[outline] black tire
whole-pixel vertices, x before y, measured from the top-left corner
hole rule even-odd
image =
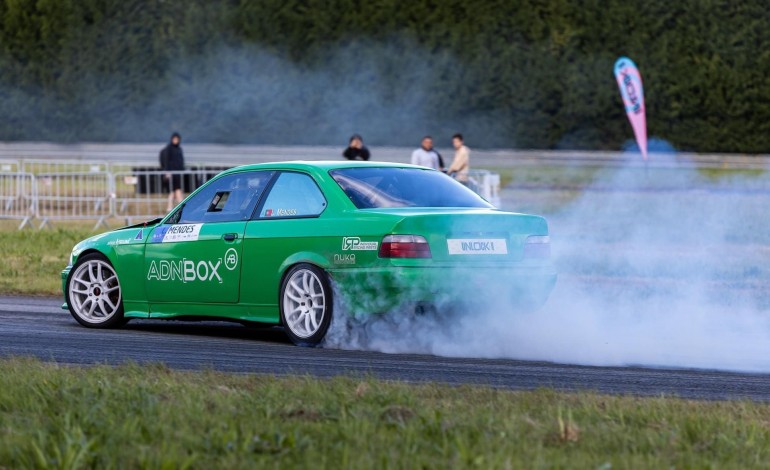
[[[294,266],[284,275],[279,294],[279,306],[282,324],[287,335],[294,344],[302,346],[315,346],[323,340],[329,328],[333,312],[333,297],[328,276],[322,269],[310,264],[303,263]]]
[[[114,328],[126,324],[122,299],[122,291],[117,274],[114,268],[106,257],[98,253],[92,253],[81,257],[73,267],[68,275],[65,292],[67,304],[70,312],[74,319],[83,326],[91,328]]]
[[[418,316],[435,315],[439,312],[435,304],[431,302],[417,302],[414,306],[414,314]]]

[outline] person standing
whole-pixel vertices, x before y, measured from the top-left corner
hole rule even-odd
[[[368,161],[370,158],[370,153],[368,149],[364,146],[361,135],[355,134],[350,138],[348,147],[344,150],[343,155],[346,159],[351,160],[359,160]]]
[[[431,168],[442,171],[444,166],[443,159],[439,153],[433,148],[433,141],[431,136],[425,136],[422,140],[421,147],[412,153],[411,162],[412,164]]]
[[[181,146],[181,137],[178,132],[174,132],[171,137],[170,143],[165,146],[161,151],[159,157],[161,170],[166,172],[163,176],[164,180],[168,182],[170,192],[168,198],[167,211],[171,211],[174,207],[182,201],[182,175],[175,172],[184,171],[184,158]]]
[[[452,136],[452,142],[455,152],[452,163],[447,170],[448,174],[453,177],[459,182],[468,185],[469,177],[469,160],[470,150],[464,144],[463,134],[457,133]]]

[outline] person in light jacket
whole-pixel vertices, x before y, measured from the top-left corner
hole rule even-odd
[[[448,174],[456,179],[457,181],[467,185],[469,180],[469,159],[470,151],[467,146],[465,146],[462,134],[458,133],[453,135],[452,142],[455,152],[452,163],[447,170]]]

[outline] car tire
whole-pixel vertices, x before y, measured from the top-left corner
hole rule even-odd
[[[414,315],[419,316],[435,315],[439,312],[435,304],[431,302],[418,302],[414,304]]]
[[[333,297],[328,276],[323,270],[313,265],[304,263],[293,266],[285,275],[282,282],[279,297],[281,321],[288,336],[294,344],[302,346],[315,346],[323,340],[329,328],[333,312]]]
[[[69,273],[66,285],[66,300],[71,314],[81,325],[91,328],[112,328],[121,326],[126,323],[122,299],[122,292],[117,274],[114,268],[106,257],[97,253],[91,253],[80,258]]]

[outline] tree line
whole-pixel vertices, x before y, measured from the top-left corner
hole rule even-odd
[[[424,133],[444,140],[459,130],[473,146],[557,149],[620,149],[633,138],[612,73],[614,60],[625,54],[638,64],[644,81],[649,136],[665,140],[677,149],[704,152],[766,153],[770,144],[770,10],[760,1],[683,0],[677,1],[569,0],[411,0],[235,0],[215,2],[200,0],[6,0],[0,3],[0,140],[101,141],[163,141],[176,129],[189,141],[237,143],[342,145],[352,133],[362,133],[368,145],[416,145]]]

